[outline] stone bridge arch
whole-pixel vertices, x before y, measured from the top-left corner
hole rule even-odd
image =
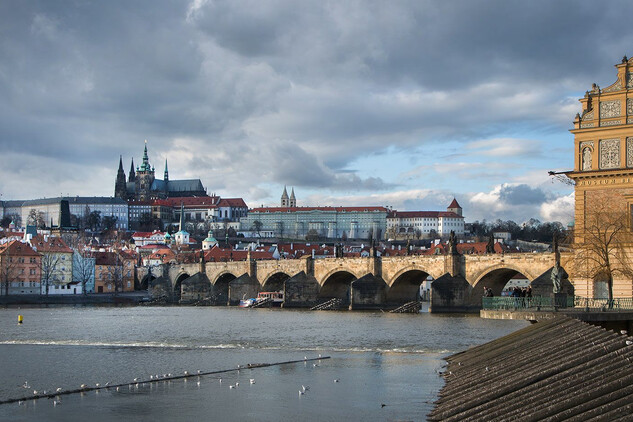
[[[186,272],[182,271],[175,277],[173,285],[173,297],[174,301],[178,302],[180,300],[182,292],[182,282],[190,277],[191,275]]]
[[[404,303],[417,300],[420,300],[420,286],[430,275],[434,280],[438,277],[434,277],[422,268],[415,266],[411,266],[403,269],[394,275],[390,281],[388,289],[386,293],[386,299],[388,303]]]
[[[262,287],[263,291],[279,291],[283,290],[285,281],[292,277],[284,271],[278,271],[268,275],[266,279],[262,280]]]
[[[351,270],[343,268],[338,268],[330,271],[323,279],[320,285],[318,296],[323,299],[337,298],[342,300],[343,305],[350,305],[351,282],[361,277],[357,274],[354,274]]]
[[[229,270],[226,270],[217,275],[215,279],[212,282],[215,301],[218,304],[228,304],[229,300],[229,284],[233,281],[240,277]]]

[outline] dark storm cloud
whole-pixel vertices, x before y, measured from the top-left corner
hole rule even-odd
[[[518,185],[509,185],[501,187],[499,194],[499,199],[502,201],[512,205],[539,204],[545,201],[547,196],[544,191],[539,188],[534,188],[524,184]]]
[[[390,147],[406,150],[449,139],[465,143],[492,137],[512,136],[519,124],[522,130],[566,130],[577,107],[574,98],[595,81],[606,87],[615,76],[609,65],[632,53],[629,21],[633,4],[618,0],[598,7],[591,2],[559,1],[422,1],[296,2],[288,0],[264,1],[155,1],[149,2],[91,2],[25,1],[0,3],[0,146],[8,163],[18,156],[46,158],[62,179],[101,172],[114,175],[119,154],[140,159],[143,139],[149,139],[153,155],[174,157],[184,175],[203,178],[206,183],[255,190],[261,181],[343,191],[392,189],[395,185],[378,177],[364,177],[344,171],[358,157],[382,153]],[[79,193],[111,193],[111,184],[93,177]],[[178,155],[185,149],[176,139],[190,140],[199,150]]]

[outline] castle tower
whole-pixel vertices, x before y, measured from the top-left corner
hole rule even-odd
[[[131,166],[128,178],[128,182],[135,182],[135,175],[133,157],[131,161]]]
[[[289,207],[289,199],[286,187],[285,185],[284,188],[281,198],[281,207]]]
[[[115,183],[115,191],[114,196],[122,199],[127,200],[126,178],[125,175],[122,164],[122,156],[120,156],[119,169],[118,167],[117,175]]]
[[[453,200],[447,208],[447,209],[448,212],[452,212],[460,216],[464,216],[462,215],[462,211],[463,211],[461,207],[458,203],[455,198]]]
[[[142,164],[137,168],[135,184],[136,184],[136,200],[147,200],[151,198],[151,187],[154,181],[154,168],[150,165],[148,157],[147,148],[147,141],[145,141],[145,145]]]
[[[289,202],[289,206],[292,207],[296,207],[296,199],[294,191],[294,188],[292,188]]]

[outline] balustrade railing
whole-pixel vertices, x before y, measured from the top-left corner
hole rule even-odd
[[[588,298],[573,296],[568,296],[561,301],[558,297],[556,302],[553,297],[543,297],[538,296],[534,297],[482,297],[482,306],[484,310],[552,310],[556,308],[565,308],[577,310],[592,311],[600,311],[604,312],[629,310],[633,311],[633,298],[616,298],[612,300],[604,298]]]

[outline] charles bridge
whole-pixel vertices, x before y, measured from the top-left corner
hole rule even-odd
[[[552,291],[549,273],[555,262],[554,253],[523,253],[501,254],[492,253],[479,255],[420,255],[385,257],[335,258],[314,258],[307,256],[300,259],[274,260],[254,260],[249,257],[243,261],[215,262],[202,262],[187,264],[166,264],[153,267],[149,273],[147,267],[137,268],[137,275],[143,288],[148,287],[151,297],[182,303],[203,302],[219,305],[236,305],[242,298],[255,297],[259,291],[285,291],[284,307],[310,307],[334,298],[350,309],[391,309],[411,301],[419,300],[419,287],[429,276],[433,279],[430,308],[431,312],[454,312],[475,311],[480,309],[484,286],[492,289],[497,296],[509,280],[519,272],[532,283],[534,294],[538,295],[541,284],[544,296]],[[563,254],[561,261],[564,266],[569,257]]]

